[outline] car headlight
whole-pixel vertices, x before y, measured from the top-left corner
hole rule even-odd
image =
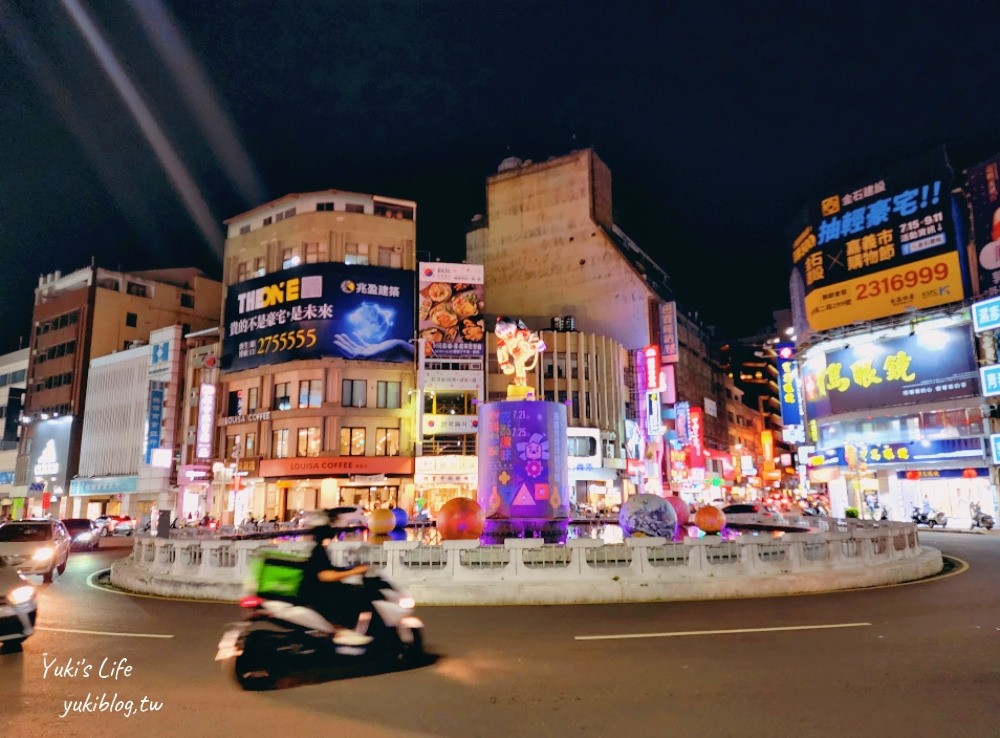
[[[15,588],[8,592],[6,596],[7,601],[14,605],[24,604],[31,601],[34,597],[34,589],[29,585],[23,585]]]
[[[54,548],[48,547],[44,547],[36,550],[31,557],[33,561],[42,562],[47,561],[53,558],[55,554]]]
[[[400,608],[407,611],[413,610],[415,606],[415,602],[414,598],[408,596],[400,597],[398,603]]]

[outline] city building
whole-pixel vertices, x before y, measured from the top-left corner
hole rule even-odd
[[[68,494],[71,480],[78,476],[87,381],[92,360],[147,343],[153,330],[178,324],[183,332],[218,324],[222,285],[193,267],[133,272],[110,271],[93,265],[64,275],[58,272],[41,277],[35,291],[27,381],[22,419],[24,424],[18,454],[13,496],[24,498],[24,507],[32,514],[66,515],[69,511]],[[107,494],[100,499],[100,512],[117,513],[123,500]]]
[[[23,517],[24,497],[12,498],[11,493],[14,485],[18,443],[23,426],[20,422],[23,405],[27,373],[29,350],[25,348],[0,356],[0,420],[2,431],[0,438],[0,518],[6,515],[16,518]],[[14,508],[15,500],[19,505]]]
[[[416,204],[412,201],[333,190],[287,195],[227,220],[223,278],[225,286],[217,395],[206,389],[199,401],[199,420],[217,404],[214,431],[204,444],[200,434],[195,463],[217,469],[234,494],[216,502],[222,520],[240,523],[245,514],[260,519],[291,520],[302,510],[341,505],[396,506],[413,509],[416,403],[415,266]],[[239,476],[229,484],[226,469],[234,465]]]
[[[586,149],[537,163],[509,156],[486,182],[486,213],[474,217],[466,237],[467,261],[484,266],[490,312],[517,317],[536,330],[549,326],[553,318],[570,319],[576,329],[587,335],[607,337],[630,352],[622,375],[606,379],[629,389],[623,418],[635,422],[643,438],[640,453],[644,461],[642,490],[662,492],[664,484],[694,500],[711,494],[706,482],[731,455],[725,418],[717,409],[724,404],[722,371],[714,352],[714,337],[695,316],[678,307],[666,273],[613,222],[611,172],[592,149]],[[655,347],[658,376],[640,381],[646,348]],[[620,435],[612,442],[623,445]]]

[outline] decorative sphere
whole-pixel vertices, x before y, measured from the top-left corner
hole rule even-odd
[[[396,527],[396,518],[391,510],[382,508],[372,510],[368,518],[368,529],[371,534],[378,535],[383,535],[388,533]]]
[[[391,511],[395,519],[395,528],[398,529],[403,528],[407,525],[408,519],[407,513],[404,509],[396,507],[391,509]]]
[[[674,509],[677,519],[678,526],[683,526],[687,524],[690,516],[690,512],[688,504],[677,495],[670,495],[665,498],[671,505]]]
[[[677,524],[677,515],[673,507],[665,498],[651,494],[638,494],[629,497],[621,507],[619,513],[619,524],[624,536],[629,537],[641,535],[672,538]]]
[[[724,526],[726,522],[725,514],[717,507],[711,505],[707,505],[698,509],[695,515],[694,523],[700,529],[706,533],[718,533]]]
[[[442,540],[478,539],[482,534],[485,523],[485,512],[476,500],[463,497],[456,497],[446,502],[437,513],[435,520],[437,530]]]

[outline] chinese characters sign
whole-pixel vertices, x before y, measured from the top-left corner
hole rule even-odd
[[[943,148],[896,166],[881,177],[844,192],[835,193],[808,205],[789,229],[793,266],[803,287],[805,315],[812,330],[824,330],[919,309],[933,307],[963,300],[965,296],[950,195],[952,174]]]
[[[209,383],[202,383],[200,386],[197,416],[195,457],[199,459],[211,459],[213,455],[213,439],[215,427],[215,413],[216,385]]]
[[[159,381],[150,381],[148,404],[146,448],[144,458],[144,463],[149,464],[151,459],[152,451],[160,446],[163,416],[166,383]]]
[[[849,345],[834,351],[808,353],[802,369],[802,388],[810,421],[829,415],[865,409],[897,406],[979,395],[978,367],[968,324],[901,336],[865,344]]]
[[[419,297],[418,326],[419,336],[424,339],[425,355],[429,357],[467,357],[482,358],[485,354],[484,269],[482,265],[455,263],[421,262],[419,266]]]
[[[338,263],[302,265],[231,285],[227,291],[224,316],[223,369],[231,371],[300,359],[328,357],[394,362],[412,362],[415,350],[411,342],[414,329],[413,271]]]
[[[964,438],[942,439],[923,441],[847,445],[827,449],[809,456],[808,463],[809,468],[829,466],[843,466],[855,470],[872,465],[919,463],[949,459],[968,458],[982,459],[982,443],[980,437],[968,437]]]
[[[660,335],[660,347],[661,361],[665,364],[676,363],[679,359],[679,354],[676,302],[661,303],[659,313]]]

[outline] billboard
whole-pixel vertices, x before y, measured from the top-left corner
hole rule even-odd
[[[33,428],[28,472],[29,480],[39,485],[36,489],[59,493],[67,486],[67,469],[70,446],[70,439],[73,418],[69,415],[36,422]]]
[[[976,294],[982,296],[992,296],[1000,294],[1000,170],[1000,157],[995,157],[965,170],[965,190],[971,211],[972,225],[972,240],[975,250],[978,276]]]
[[[228,287],[225,304],[222,371],[235,371],[294,360],[327,357],[393,362],[412,362],[414,357],[414,276],[412,271],[373,266],[336,263],[302,264]]]
[[[660,329],[660,346],[661,360],[664,364],[677,363],[679,359],[679,351],[676,302],[670,302],[660,303],[659,325]]]
[[[484,266],[474,264],[422,262],[418,265],[419,283],[418,336],[424,340],[425,357],[431,358],[481,358],[485,356],[484,279]]]
[[[830,415],[853,411],[931,402],[979,395],[979,370],[969,325],[963,324],[867,343],[845,344],[843,348],[824,352],[810,352],[802,366],[802,389],[810,421]]]
[[[808,204],[787,230],[796,282],[801,286],[804,316],[811,330],[824,330],[964,300],[965,294],[960,244],[957,234],[951,194],[952,171],[943,148],[904,162],[857,186],[834,192]]]
[[[805,439],[801,406],[802,408],[798,362],[795,357],[795,345],[791,343],[780,343],[775,346],[777,358],[778,380],[782,423],[786,440],[798,443],[803,443]]]

